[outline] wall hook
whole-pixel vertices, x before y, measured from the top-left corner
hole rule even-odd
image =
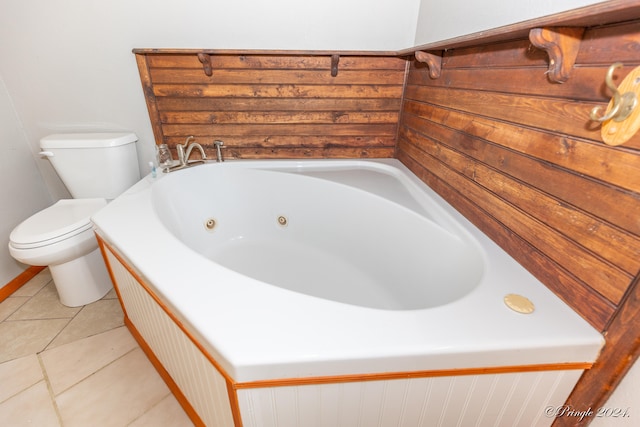
[[[530,42],[536,47],[545,51],[549,57],[549,67],[547,73],[547,78],[554,83],[563,83],[567,81],[574,66],[577,56],[579,52],[582,38],[585,29],[581,27],[543,27],[530,29],[529,38]]]
[[[208,54],[204,53],[198,53],[197,56],[198,60],[202,63],[204,72],[206,75],[210,77],[213,73],[212,56]]]
[[[618,62],[611,65],[608,70],[605,79],[606,84],[613,94],[611,101],[610,101],[604,114],[600,116],[601,107],[597,107],[593,108],[590,114],[591,120],[602,123],[601,134],[603,140],[606,144],[616,146],[622,144],[632,138],[636,132],[640,129],[640,108],[636,108],[640,94],[640,66],[635,68],[626,76],[617,88],[613,82],[613,74],[616,69],[622,67],[622,63]]]
[[[331,56],[331,76],[335,78],[338,74],[338,64],[340,59],[340,55],[336,54],[332,55]]]
[[[426,64],[429,70],[429,75],[431,79],[436,79],[441,76],[442,64],[442,56],[437,55],[422,51],[416,51],[414,55],[417,61],[421,62]]]
[[[618,122],[624,121],[630,115],[637,103],[637,98],[635,93],[630,91],[622,94],[620,92],[613,82],[613,72],[618,68],[620,68],[624,65],[618,61],[610,66],[605,77],[605,82],[607,86],[613,94],[609,111],[601,117],[598,117],[600,111],[603,107],[594,107],[589,115],[592,121],[603,122],[608,120],[612,120]]]

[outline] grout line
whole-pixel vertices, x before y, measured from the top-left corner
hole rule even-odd
[[[0,323],[11,322],[12,320],[8,319],[12,316],[23,307],[26,303],[30,301],[32,297],[30,296],[11,296],[7,298],[2,302],[8,301],[14,299],[24,298],[25,300],[24,302],[17,307],[10,313],[4,318],[0,321]]]
[[[38,354],[44,351],[49,350],[51,345],[62,332],[68,327],[71,322],[75,317],[75,314],[73,317],[69,318],[67,323],[66,323],[64,327],[62,327],[40,352]],[[78,313],[82,311],[81,309]],[[60,320],[62,319],[57,319]]]
[[[33,382],[26,385],[21,388],[16,390],[13,394],[7,396],[4,400],[0,400],[0,405],[1,405],[13,398],[33,387],[45,379],[43,378],[39,378]],[[2,362],[0,362],[0,365],[16,360],[17,359],[13,359],[8,361]],[[23,357],[27,357],[29,356],[25,356]]]
[[[131,353],[139,348],[138,345],[127,352],[109,362],[83,378],[79,379],[78,381],[70,385],[64,389],[59,391],[58,395],[61,395],[67,392],[81,383],[87,380],[103,370]]]
[[[145,412],[142,413],[132,420],[127,423],[127,426],[129,426],[137,421],[146,415],[161,404],[167,397],[172,396],[173,396],[170,390],[169,392],[168,390],[167,394],[163,395],[159,400],[147,408]]]
[[[79,313],[76,313],[72,316],[70,318],[66,316],[60,317],[52,316],[54,317],[32,317],[16,319],[11,319],[11,317],[15,315],[28,304],[47,289],[47,287],[51,286],[55,288],[55,285],[52,279],[50,279],[39,289],[34,294],[30,295],[13,295],[8,298],[26,298],[26,300],[9,315],[1,321],[1,323],[8,322],[22,321],[41,320],[51,320],[68,319],[72,319]],[[31,282],[28,282],[24,285],[27,285]]]
[[[47,372],[40,354],[38,353],[36,356],[40,365],[45,383],[46,383],[47,389],[58,420],[60,426],[63,427],[64,425],[60,411],[51,385],[49,379]]]
[[[43,320],[54,320],[69,319],[63,328],[58,331],[55,335],[43,349],[33,354],[36,356],[42,373],[42,378],[30,386],[31,387],[41,381],[45,381],[50,400],[53,406],[60,427],[64,427],[62,415],[56,399],[56,395],[51,384],[42,356],[42,353],[47,350],[52,350],[51,345],[69,325],[86,307],[86,304],[76,313],[71,318],[39,319],[20,319],[20,321]],[[135,351],[141,349],[137,344],[132,349],[116,358],[89,375],[63,390],[58,393],[59,396],[121,359]],[[32,295],[15,296],[21,298],[25,298],[25,302],[7,317],[11,316],[48,286],[52,280],[50,280]],[[130,421],[129,425],[146,414],[165,400],[168,396],[172,396],[170,391],[160,398],[135,419]],[[117,296],[113,298],[103,298],[100,300],[117,300]],[[0,323],[12,322],[6,318],[0,321]],[[118,328],[124,326],[122,325],[111,329]],[[83,337],[78,340],[84,339],[90,337]],[[2,364],[10,361],[0,362]],[[101,333],[108,332],[103,330]],[[71,344],[66,342],[64,345]],[[26,357],[27,355],[20,357]]]

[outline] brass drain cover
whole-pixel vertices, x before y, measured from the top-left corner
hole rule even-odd
[[[535,309],[534,304],[527,298],[521,295],[517,294],[509,294],[504,297],[504,303],[511,309],[519,313],[524,314],[528,314],[532,313]]]

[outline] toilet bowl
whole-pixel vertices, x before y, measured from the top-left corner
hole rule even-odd
[[[50,207],[35,214],[17,226],[10,235],[9,248],[10,254],[18,261],[28,265],[36,265],[49,266],[61,303],[71,307],[84,305],[102,298],[112,287],[110,279],[97,244],[90,217],[107,204],[106,199],[95,198],[91,199],[62,199]]]
[[[46,136],[40,140],[40,155],[47,158],[74,199],[64,199],[30,217],[17,226],[10,235],[9,252],[16,260],[27,265],[49,266],[61,303],[71,307],[89,304],[103,297],[113,287],[95,237],[90,217],[140,179],[136,147],[137,136],[130,132],[103,132],[97,133],[57,134]]]

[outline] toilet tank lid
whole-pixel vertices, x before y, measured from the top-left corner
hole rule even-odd
[[[113,147],[127,144],[135,142],[138,138],[134,133],[128,132],[104,132],[102,133],[81,133],[55,134],[44,137],[40,141],[40,146],[43,149],[58,148],[98,148]]]

